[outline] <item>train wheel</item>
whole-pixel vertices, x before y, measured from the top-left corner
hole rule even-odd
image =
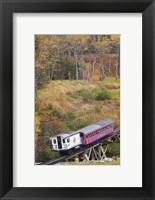
[[[72,150],[74,149],[71,149],[68,151],[69,155],[72,155],[74,151]]]
[[[60,156],[68,155],[67,154],[69,153],[66,151],[61,151],[59,152]]]

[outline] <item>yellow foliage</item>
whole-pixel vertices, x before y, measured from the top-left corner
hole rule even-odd
[[[36,141],[39,137],[40,132],[41,134],[41,127],[40,129],[41,121],[41,117],[36,114],[35,117],[35,139]]]

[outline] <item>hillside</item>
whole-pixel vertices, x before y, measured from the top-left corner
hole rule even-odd
[[[63,80],[64,81],[56,80],[52,81],[48,84],[44,86],[44,88],[37,91],[36,106],[36,110],[35,125],[37,142],[38,142],[37,148],[38,158],[44,152],[46,156],[45,160],[49,159],[48,156],[50,157],[49,147],[50,143],[49,138],[54,135],[63,132],[74,131],[93,123],[106,118],[112,118],[115,122],[115,127],[119,126],[120,121],[120,82],[114,78],[108,78],[107,80],[101,81]]]

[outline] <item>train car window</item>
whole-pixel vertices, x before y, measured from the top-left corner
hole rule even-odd
[[[53,143],[56,144],[56,139],[55,140],[54,138]]]
[[[83,137],[83,133],[80,133],[80,137]]]
[[[65,139],[63,139],[63,143],[65,143]]]
[[[67,142],[69,143],[70,142],[70,138],[67,138]]]

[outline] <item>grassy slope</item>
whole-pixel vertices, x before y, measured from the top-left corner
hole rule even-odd
[[[92,162],[67,162],[56,164],[59,165],[120,165],[120,161],[119,160],[117,161],[113,160],[115,161],[109,162],[94,162],[96,161]]]
[[[72,81],[68,80],[58,81],[52,81],[48,84],[41,90],[37,91],[37,98],[41,103],[39,109],[43,110],[40,115],[40,119],[46,119],[46,113],[48,116],[48,120],[52,120],[55,118],[59,118],[62,123],[60,129],[57,129],[61,132],[74,131],[84,127],[98,121],[106,118],[110,118],[115,120],[115,127],[119,126],[120,120],[120,87],[119,80],[117,81],[111,78],[104,81],[93,81],[95,82],[87,81]],[[45,161],[53,159],[58,156],[58,153],[51,151],[49,147],[46,143],[51,136],[51,132],[44,132],[44,151],[41,160],[39,158],[38,161]],[[119,143],[116,147],[116,144],[111,144],[109,148],[109,152],[108,156],[119,155]],[[111,98],[103,99],[104,95],[107,95],[107,91]],[[95,163],[98,165],[106,165],[106,163]],[[107,163],[109,165],[118,163]],[[98,94],[100,98],[96,98]],[[59,134],[58,130],[56,134]]]
[[[72,118],[75,124],[80,124],[75,128],[80,128],[84,126],[98,121],[102,119],[109,118],[115,120],[115,126],[119,126],[120,110],[120,87],[119,82],[112,78],[104,81],[96,81],[92,82],[84,81],[72,81],[68,80],[58,81],[52,81],[43,89],[38,91],[38,98],[42,101],[46,101],[47,104],[52,104],[53,107],[63,114],[68,113],[73,113],[74,115]],[[109,100],[95,100],[95,96],[99,89],[104,89],[105,87],[107,91],[109,91],[111,96]],[[69,129],[64,126],[65,132]],[[65,124],[65,117],[64,122]]]

